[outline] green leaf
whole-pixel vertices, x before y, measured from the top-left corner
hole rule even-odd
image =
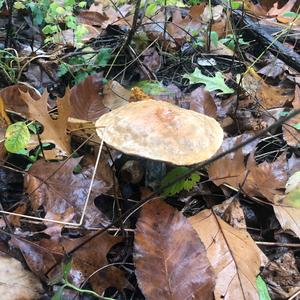
[[[25,5],[20,1],[18,1],[14,3],[14,8],[17,9],[25,9]]]
[[[242,7],[242,1],[231,1],[231,7],[233,10],[240,9],[238,8]]]
[[[58,77],[62,77],[63,76],[69,72],[69,68],[67,64],[63,63],[61,64],[60,64],[58,69],[57,74]]]
[[[269,295],[266,283],[264,281],[261,276],[257,276],[256,279],[256,286],[258,291],[259,297],[260,300],[271,300],[271,299]]]
[[[224,78],[221,72],[216,72],[215,77],[210,77],[203,75],[199,69],[195,68],[194,72],[190,74],[187,74],[183,75],[183,78],[187,78],[190,82],[190,84],[195,84],[200,83],[205,84],[205,89],[210,92],[213,91],[217,90],[221,90],[222,92],[217,94],[217,95],[234,93],[234,90],[226,85],[224,81]]]
[[[213,45],[216,47],[218,46],[218,33],[214,31],[211,31],[210,34],[210,39]]]
[[[6,150],[12,153],[16,153],[25,148],[28,143],[30,139],[30,133],[27,126],[26,126],[25,122],[16,122],[16,123],[9,125],[6,131],[5,138],[5,143],[4,143]]]
[[[299,16],[297,13],[293,12],[289,11],[291,12],[286,12],[282,15],[285,17],[295,18]]]
[[[111,57],[111,49],[109,48],[101,48],[99,53],[97,54],[96,59],[96,64],[101,67],[105,67],[106,66],[108,62]]]
[[[296,171],[292,176],[290,176],[286,184],[286,195],[284,200],[284,204],[295,208],[300,208],[300,171]]]
[[[157,81],[152,81],[142,80],[144,81],[139,81],[139,82],[135,84],[135,86],[140,88],[141,89],[147,94],[156,96],[164,94],[168,94],[170,93],[166,87],[164,87],[162,83]]]
[[[87,3],[86,1],[82,1],[78,3],[78,5],[81,9],[82,8],[86,7]]]
[[[146,9],[145,14],[148,17],[153,16],[156,11],[158,6],[157,5],[156,3],[152,3],[148,5]]]
[[[163,197],[173,196],[178,193],[184,190],[188,191],[192,189],[200,179],[200,176],[198,172],[194,172],[189,176],[185,179],[178,180],[177,182],[166,188],[164,190],[162,194]],[[162,179],[161,184],[162,187],[170,183],[180,176],[182,176],[188,172],[189,172],[189,168],[185,167],[177,167],[167,173],[167,175]]]
[[[300,123],[298,123],[295,125],[292,126],[298,130],[300,130]]]

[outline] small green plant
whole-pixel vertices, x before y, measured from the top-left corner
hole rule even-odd
[[[17,78],[20,68],[19,58],[13,53],[6,49],[2,49],[4,50],[0,50],[0,72],[4,75],[6,80],[11,83],[17,83]]]
[[[77,10],[86,6],[86,1],[70,0],[65,0],[61,1],[57,0],[52,1],[48,0],[38,0],[36,1],[28,0],[15,1],[14,6],[16,10],[28,9],[31,11],[34,25],[38,25],[43,27],[42,31],[46,37],[45,42],[56,42],[58,37],[56,35],[65,29],[72,29],[74,32],[74,36],[75,40],[74,43],[76,47],[82,46],[81,39],[86,32],[87,31],[84,25],[78,24],[75,14]]]
[[[176,182],[170,186],[164,189],[162,196],[167,197],[173,196],[184,190],[187,191],[191,190],[200,180],[200,176],[199,172],[194,172],[186,178],[185,179],[181,179]],[[167,175],[162,179],[161,183],[161,187],[163,187],[169,184],[178,178],[188,173],[189,172],[189,168],[185,167],[177,167],[167,173]]]
[[[115,300],[107,297],[103,297],[91,290],[83,289],[79,288],[71,283],[69,282],[68,277],[72,267],[72,261],[71,259],[65,263],[62,264],[62,271],[60,275],[52,280],[49,284],[52,285],[57,284],[61,284],[60,288],[57,291],[51,299],[52,300],[63,300],[62,295],[65,288],[69,288],[74,290],[80,293],[83,293],[88,294],[101,299],[108,300]]]
[[[93,52],[93,49],[86,48],[85,51],[88,53],[79,56],[75,56],[70,58],[65,62],[61,64],[58,70],[58,76],[61,77],[69,73],[73,78],[72,84],[77,84],[88,76],[97,73],[99,69],[105,67],[111,57],[111,48],[103,48],[96,54],[90,54],[89,51]]]
[[[220,39],[220,42],[224,44],[226,46],[232,50],[234,50],[236,48],[237,44],[241,46],[249,45],[249,42],[244,41],[242,37],[241,36],[237,36],[233,34],[230,34],[225,37],[226,38]]]

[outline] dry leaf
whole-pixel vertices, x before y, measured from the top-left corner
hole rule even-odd
[[[25,189],[30,197],[33,210],[37,210],[40,206],[44,207],[46,214],[45,218],[53,219],[66,222],[72,220],[78,222],[83,212],[84,203],[85,203],[91,178],[92,169],[84,168],[82,172],[78,174],[73,174],[73,171],[82,158],[71,158],[67,161],[57,162],[47,162],[43,160],[38,160],[30,169],[25,178]],[[87,209],[85,216],[85,225],[87,226],[99,224],[106,225],[108,222],[107,218],[94,206],[94,198],[111,188],[111,182],[107,182],[103,180],[100,173],[95,178]],[[101,170],[100,165],[98,170]]]
[[[299,290],[300,284],[300,275],[295,258],[292,252],[287,252],[277,259],[271,262],[266,266],[262,272],[262,275],[268,286],[272,299],[287,299],[291,297]]]
[[[214,212],[223,219],[229,224],[233,227],[239,229],[246,229],[246,223],[244,213],[239,201],[236,197],[232,197],[213,207]]]
[[[107,16],[97,11],[89,10],[83,10],[78,14],[77,19],[78,23],[85,24],[92,26],[97,26],[101,27],[103,23],[109,19]]]
[[[43,131],[40,136],[42,143],[54,143],[56,147],[56,152],[57,158],[61,158],[63,156],[67,156],[71,154],[70,138],[67,134],[67,120],[70,114],[70,105],[69,100],[70,94],[69,90],[66,90],[65,97],[57,99],[58,115],[58,119],[54,119],[49,115],[48,110],[47,102],[48,98],[48,93],[45,91],[39,100],[34,100],[29,93],[21,93],[22,98],[28,107],[28,118],[32,120],[36,120],[40,122],[43,126]],[[47,151],[45,151],[45,155],[47,158]]]
[[[295,4],[297,0],[289,0],[286,4],[279,9],[278,8],[278,2],[276,2],[274,3],[272,8],[268,11],[267,15],[272,17],[282,15],[286,12],[287,12],[291,11]]]
[[[199,87],[192,92],[190,96],[190,109],[204,114],[214,118],[216,118],[216,116],[217,108],[212,96],[211,97],[210,93],[203,88]]]
[[[34,275],[24,269],[19,261],[13,258],[4,255],[0,255],[0,288],[1,300],[36,300],[41,299],[41,294],[43,291],[42,285]]]
[[[174,300],[191,299],[204,300],[213,299],[214,276],[209,263],[202,243],[193,229],[182,214],[172,207],[168,205],[158,198],[143,206],[137,225],[134,244],[134,259],[138,283],[146,299],[153,300],[161,299],[168,300]]]
[[[27,105],[22,98],[21,93],[21,92],[25,92],[25,93],[29,92],[32,98],[36,100],[38,100],[40,97],[34,90],[25,85],[21,84],[17,84],[15,85],[9,86],[5,88],[0,91],[0,95],[3,99],[7,110],[15,112],[25,117],[28,117],[29,112],[28,111],[28,107]]]
[[[265,257],[247,232],[248,231],[233,228],[218,217],[210,210],[205,210],[200,213],[189,219],[189,220],[207,249],[207,254],[217,277],[215,290],[214,292],[216,300],[259,300],[259,296],[256,287],[256,277],[260,271],[260,267],[265,259]]]
[[[234,154],[230,154],[225,156],[213,163],[211,165],[208,169],[208,173],[211,180],[218,186],[225,183],[236,188],[241,187],[244,192],[250,196],[263,196],[271,202],[279,195],[282,195],[287,179],[287,163],[284,153],[272,163],[264,162],[258,165],[256,164],[253,152],[251,154],[245,167],[244,156],[241,149],[238,149]],[[240,143],[240,139],[238,139],[236,143]],[[221,147],[224,151],[224,146]]]

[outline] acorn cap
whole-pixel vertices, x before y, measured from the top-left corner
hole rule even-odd
[[[194,111],[183,109],[167,102],[154,100],[144,100],[146,101],[132,102],[127,104],[101,116],[96,122],[97,133],[101,139],[114,148],[124,153],[128,154],[171,163],[177,165],[189,165],[201,162],[209,158],[216,153],[223,141],[223,130],[217,121],[212,118]]]

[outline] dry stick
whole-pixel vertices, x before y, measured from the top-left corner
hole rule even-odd
[[[258,245],[267,246],[284,247],[296,248],[300,248],[300,244],[298,243],[285,243],[271,242],[267,242],[255,241],[255,244]]]
[[[83,245],[87,243],[96,237],[105,233],[109,229],[121,222],[134,212],[144,205],[148,202],[152,200],[153,197],[157,197],[163,190],[177,182],[184,179],[188,177],[193,173],[221,158],[243,147],[264,135],[271,130],[275,129],[281,125],[288,120],[300,113],[300,109],[297,109],[289,114],[289,115],[274,123],[254,136],[235,146],[221,153],[215,155],[211,158],[199,164],[192,168],[186,173],[183,175],[179,176],[175,179],[157,189],[144,199],[139,202],[122,215],[120,218],[100,230],[83,242],[79,244],[67,253],[68,256],[73,253],[83,246]],[[56,264],[45,274],[47,274],[58,264]]]
[[[129,32],[127,39],[124,44],[123,47],[123,49],[126,49],[130,44],[132,40],[137,29],[137,24],[140,6],[141,6],[141,0],[137,0],[137,1],[134,14],[132,26],[130,31]]]

